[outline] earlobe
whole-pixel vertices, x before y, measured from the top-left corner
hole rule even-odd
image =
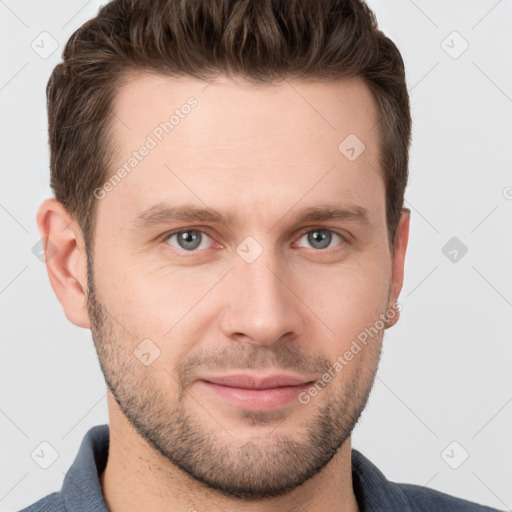
[[[394,245],[394,253],[392,263],[392,274],[388,306],[388,310],[392,310],[396,313],[387,321],[386,328],[392,327],[398,322],[400,315],[399,309],[397,307],[398,298],[402,289],[404,277],[404,270],[405,258],[408,241],[410,221],[410,215],[411,211],[407,208],[403,208],[396,234]]]
[[[67,211],[62,204],[55,199],[51,198],[46,200],[40,205],[37,215],[37,222],[40,234],[44,242],[46,265],[50,283],[69,320],[78,327],[91,328],[87,308],[87,264],[84,241],[80,229],[75,220]]]

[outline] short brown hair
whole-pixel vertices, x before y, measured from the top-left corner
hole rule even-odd
[[[316,80],[335,80],[360,77],[369,88],[377,103],[380,147],[379,156],[386,187],[386,218],[391,251],[402,210],[408,175],[408,155],[412,125],[403,60],[395,44],[379,30],[374,14],[362,0],[113,0],[100,9],[97,15],[75,31],[65,46],[62,62],[55,67],[47,86],[51,180],[51,186],[56,198],[78,222],[87,244],[93,241],[96,200],[93,191],[107,180],[113,152],[109,129],[111,106],[119,86],[130,71],[149,71],[173,76],[188,75],[202,79],[212,79],[221,73],[236,75],[255,83],[268,84],[289,78]]]

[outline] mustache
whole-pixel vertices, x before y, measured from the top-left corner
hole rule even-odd
[[[197,352],[190,355],[176,365],[176,374],[182,387],[186,387],[196,377],[206,370],[220,372],[226,372],[242,370],[288,370],[300,373],[320,375],[328,371],[332,364],[327,358],[305,352],[296,345],[288,342],[270,346],[261,346],[250,344],[243,344],[239,342],[235,345],[220,348],[213,350],[202,348]]]

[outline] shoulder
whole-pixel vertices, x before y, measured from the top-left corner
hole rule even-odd
[[[407,512],[498,512],[498,510],[449,495],[439,491],[418,485],[389,481],[381,471],[369,460],[357,450],[352,449],[352,477],[354,491],[360,507],[366,512],[392,512],[396,511]]]
[[[60,492],[55,492],[42,498],[36,502],[21,510],[18,512],[67,512]]]
[[[94,426],[88,430],[83,439],[77,454],[73,463],[66,473],[61,490],[47,495],[31,505],[18,512],[59,512],[84,511],[108,512],[102,493],[99,475],[105,468],[108,456],[109,440],[109,426],[108,424]]]
[[[430,512],[433,510],[441,512],[443,511],[450,512],[496,512],[496,509],[455,497],[436,490],[412,484],[400,483],[390,483],[390,485],[398,486],[405,495],[415,511],[422,512]]]

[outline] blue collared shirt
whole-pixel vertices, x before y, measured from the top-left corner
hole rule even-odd
[[[352,472],[353,486],[360,512],[496,512],[497,510],[454,497],[422,486],[390,482],[385,477],[382,472],[359,452],[352,448]],[[20,512],[109,512],[103,497],[99,476],[106,467],[109,444],[109,428],[106,424],[93,427],[86,433],[74,462],[67,473],[60,491],[48,495]]]

